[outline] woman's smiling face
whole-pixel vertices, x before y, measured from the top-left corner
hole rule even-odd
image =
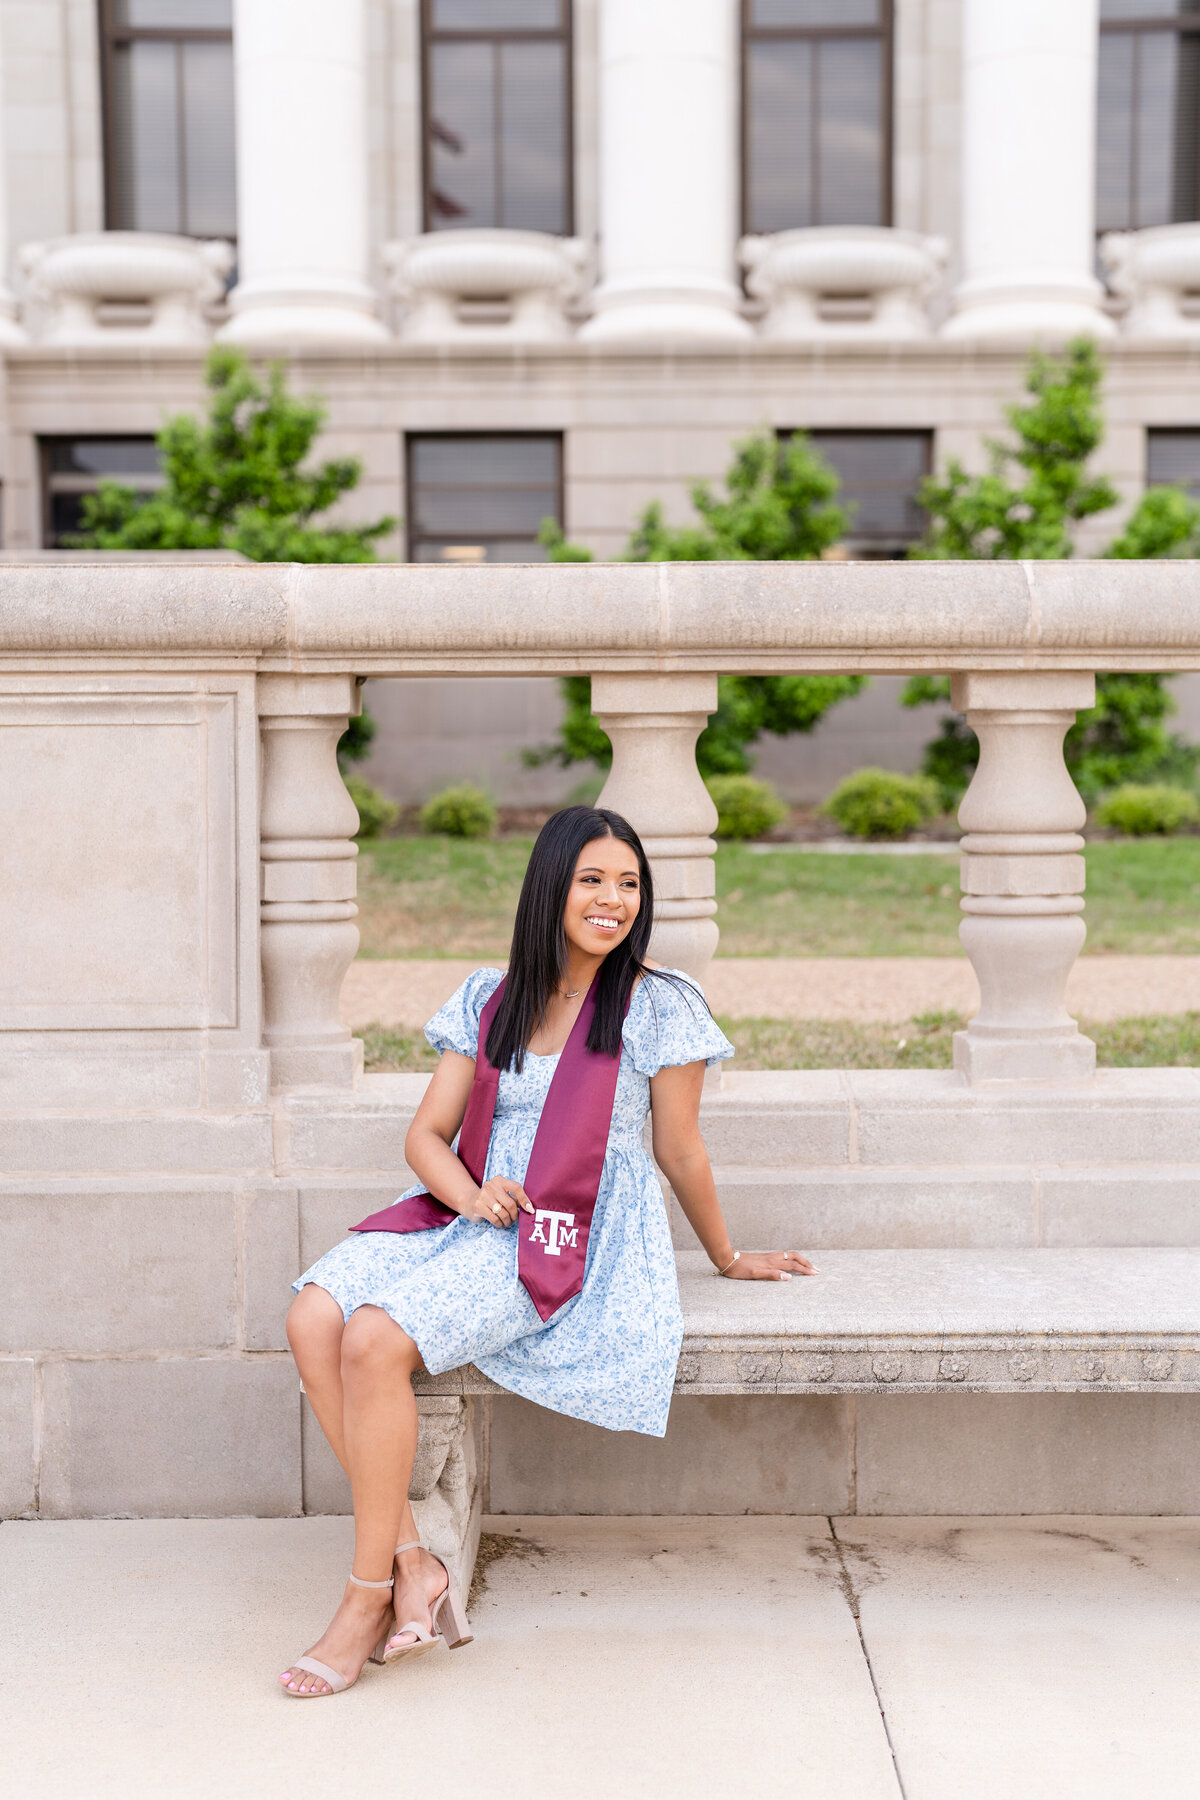
[[[566,904],[563,924],[569,944],[589,956],[604,956],[627,935],[640,909],[641,887],[636,854],[630,846],[615,837],[602,837],[588,843],[578,858]]]

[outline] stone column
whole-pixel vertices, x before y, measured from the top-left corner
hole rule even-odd
[[[740,292],[734,277],[738,168],[738,0],[600,0],[600,135],[599,202],[603,279],[594,296],[595,314],[579,333],[584,340],[742,340],[752,335],[739,313]]]
[[[1100,308],[1102,289],[1094,274],[1095,160],[1098,0],[963,0],[963,279],[953,295],[954,312],[942,334],[952,338],[1064,339],[1079,332],[1099,337],[1113,335],[1114,323]]]
[[[717,811],[696,767],[695,744],[717,704],[717,677],[709,674],[607,674],[592,677],[592,708],[613,746],[613,766],[598,803],[624,815],[641,837],[650,860],[655,887],[656,924],[650,951],[655,960],[684,970],[703,981],[717,945],[714,854]]]
[[[388,335],[376,315],[376,296],[368,280],[367,180],[368,176],[365,0],[287,0],[234,0],[239,242],[239,280],[230,297],[233,316],[220,335],[234,342],[380,341]]]
[[[362,1045],[339,1020],[339,997],[344,976],[357,951],[356,869],[358,816],[337,769],[336,748],[349,716],[360,711],[361,701],[355,678],[345,675],[268,675],[258,678],[258,701],[262,746],[262,786],[260,819],[261,891],[261,947],[265,1046],[271,1051],[272,1086],[353,1086],[362,1070]]]
[[[1083,920],[1085,806],[1064,764],[1062,745],[1078,711],[1095,704],[1095,677],[1090,673],[993,673],[954,675],[951,699],[980,740],[978,768],[960,808],[963,908],[960,938],[979,980],[981,1009],[954,1041],[954,1065],[970,1080],[1011,1079],[1072,1080],[1092,1075],[1095,1067],[1095,1043],[1083,1036],[1064,1006],[1066,981],[1087,936]]]

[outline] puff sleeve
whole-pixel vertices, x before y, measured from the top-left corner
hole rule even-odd
[[[451,1050],[474,1059],[477,1054],[480,1014],[503,977],[503,972],[495,968],[483,968],[470,975],[425,1026],[425,1035],[431,1047],[440,1053]]]
[[[681,971],[667,970],[645,976],[635,991],[623,1030],[623,1042],[639,1073],[650,1078],[662,1069],[704,1060],[711,1067],[735,1054],[734,1048],[716,1025],[699,985]]]

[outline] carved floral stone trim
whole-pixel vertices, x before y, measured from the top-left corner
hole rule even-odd
[[[801,1339],[686,1338],[676,1375],[676,1392],[702,1394],[905,1392],[1116,1392],[1145,1391],[1200,1392],[1200,1332],[1196,1336],[1117,1341],[1102,1339],[975,1339],[841,1340],[806,1343]],[[503,1393],[472,1367],[416,1380],[419,1394],[438,1395]]]

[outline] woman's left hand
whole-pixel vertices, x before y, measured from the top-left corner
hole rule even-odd
[[[725,1279],[752,1280],[789,1280],[792,1274],[813,1275],[817,1273],[816,1266],[799,1254],[791,1251],[779,1253],[742,1253],[726,1272]]]

